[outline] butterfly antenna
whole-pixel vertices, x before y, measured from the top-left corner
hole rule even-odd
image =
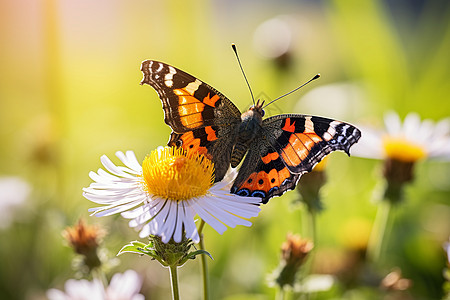
[[[252,90],[246,76],[240,61],[237,51],[236,45],[233,42],[232,45],[231,44],[233,51],[234,51],[242,73],[247,84],[252,98],[253,104],[254,105],[255,105],[255,101]]]
[[[320,76],[320,74],[316,74],[316,75],[305,83],[301,85],[293,90],[271,101],[262,108],[264,108],[271,104],[272,103],[280,99],[293,93],[309,83],[314,80],[318,79]]]

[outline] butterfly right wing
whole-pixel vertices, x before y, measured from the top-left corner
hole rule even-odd
[[[292,114],[286,114],[264,119],[259,137],[253,141],[240,169],[237,177],[230,192],[244,196],[260,197],[265,204],[270,198],[281,195],[288,190],[294,189],[301,175],[308,172],[328,154],[339,149],[349,154],[351,146],[357,142],[361,135],[360,130],[350,124],[321,117]]]

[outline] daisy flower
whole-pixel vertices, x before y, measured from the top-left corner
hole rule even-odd
[[[363,133],[359,143],[352,148],[352,155],[362,157],[376,159],[383,159],[383,174],[386,184],[382,198],[385,200],[377,211],[372,232],[368,244],[367,255],[375,262],[379,260],[382,251],[383,243],[392,205],[402,203],[405,184],[412,182],[414,178],[414,167],[417,162],[424,159],[435,159],[450,160],[450,117],[436,123],[429,120],[420,120],[418,113],[409,113],[402,123],[398,115],[392,111],[385,115],[384,121],[386,130],[382,131],[361,127]]]
[[[383,171],[383,175],[387,182],[387,186],[383,196],[393,203],[398,202],[403,198],[403,184],[411,182],[414,178],[414,167],[416,162],[423,159],[437,159],[450,160],[450,118],[445,119],[437,123],[427,120],[421,121],[419,115],[415,113],[411,113],[407,115],[403,123],[397,114],[391,112],[385,115],[385,121],[386,131],[378,131],[368,128],[362,128],[362,137],[359,143],[352,148],[352,155],[362,157],[378,159],[384,159]]]
[[[427,120],[421,121],[418,113],[411,113],[407,115],[403,123],[395,112],[390,112],[385,115],[384,121],[386,130],[382,131],[362,127],[363,134],[359,142],[352,149],[352,155],[362,157],[376,159],[384,159],[389,158],[404,162],[414,162],[426,158],[450,160],[450,118],[447,118],[437,123]]]
[[[253,197],[240,197],[229,193],[231,184],[236,174],[231,172],[220,182],[214,184],[214,167],[212,162],[202,155],[191,153],[178,148],[160,147],[145,158],[141,165],[137,160],[135,155],[132,151],[120,152],[115,153],[125,166],[117,166],[106,156],[101,156],[101,162],[106,170],[100,169],[96,172],[90,172],[90,177],[94,182],[88,188],[84,188],[84,197],[103,206],[89,209],[97,216],[105,216],[120,213],[124,218],[131,219],[129,226],[139,229],[141,239],[150,235],[161,236],[163,242],[167,243],[172,237],[175,242],[181,242],[183,231],[187,237],[197,243],[200,241],[194,218],[196,215],[221,234],[227,229],[226,225],[232,227],[239,225],[250,226],[251,222],[244,218],[256,217],[260,210],[259,204],[262,199]]]
[[[115,274],[112,278],[110,284],[105,289],[100,279],[94,279],[93,281],[83,280],[77,280],[71,279],[66,282],[64,288],[65,288],[65,292],[55,289],[50,289],[47,293],[47,297],[51,300],[141,300],[145,299],[143,295],[138,293],[141,288],[142,281],[137,273],[133,270],[129,270],[123,273]]]

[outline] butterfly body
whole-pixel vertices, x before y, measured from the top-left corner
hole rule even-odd
[[[227,98],[212,87],[187,73],[161,62],[147,60],[142,63],[141,69],[144,75],[141,84],[149,84],[156,90],[162,102],[166,122],[173,130],[168,144],[203,154],[215,163],[215,182],[222,180],[230,166],[234,168],[241,164],[238,173],[230,192],[242,196],[260,197],[265,204],[273,196],[280,196],[285,192],[294,188],[301,175],[310,171],[324,156],[335,150],[342,150],[349,154],[350,147],[359,140],[361,134],[359,130],[350,124],[326,118],[296,114],[278,115],[264,119],[263,103],[258,102],[247,111],[241,114],[238,108]]]
[[[241,116],[241,121],[237,129],[238,130],[237,134],[236,143],[233,149],[231,159],[231,166],[234,168],[240,163],[250,146],[254,139],[258,137],[260,133],[262,126],[262,118],[264,114],[262,107],[263,106],[258,103],[245,112]]]

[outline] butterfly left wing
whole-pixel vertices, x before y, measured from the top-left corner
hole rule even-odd
[[[156,90],[161,100],[165,117],[165,121],[173,130],[168,144],[177,146],[189,151],[194,151],[205,155],[213,161],[215,166],[215,175],[216,181],[221,180],[228,169],[236,133],[235,129],[241,121],[239,109],[226,97],[209,85],[186,72],[164,63],[151,60],[143,61],[141,67],[144,77],[140,84],[148,84]]]
[[[357,128],[347,123],[320,117],[289,114],[291,115],[279,115],[263,120],[262,127],[257,139],[253,141],[239,171],[238,175],[232,187],[231,192],[243,196],[261,197],[263,203],[267,203],[270,198],[281,195],[288,190],[294,189],[301,175],[309,171],[329,153],[336,150],[341,150],[349,154],[350,147],[359,140],[361,133]]]
[[[165,121],[172,129],[175,133],[182,133],[196,129],[211,126],[225,126],[230,125],[230,122],[240,122],[240,111],[230,100],[214,88],[191,75],[170,65],[161,62],[150,60],[142,61],[141,70],[144,76],[140,84],[147,84],[151,86],[157,91],[162,103],[165,116]]]

